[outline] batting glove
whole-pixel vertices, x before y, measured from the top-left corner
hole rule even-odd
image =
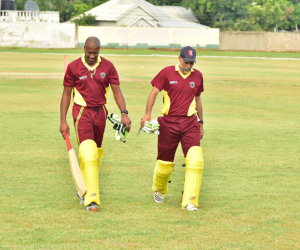
[[[121,120],[119,116],[116,114],[110,113],[108,116],[108,120],[114,124],[113,127],[116,131],[117,130],[115,134],[116,138],[116,140],[119,140],[125,143],[127,139],[127,133],[126,126],[125,124],[121,124]]]
[[[145,132],[149,134],[153,133],[159,135],[159,130],[158,130],[160,125],[159,124],[157,121],[158,120],[153,120],[151,121],[147,121],[145,122],[145,126],[141,129]]]

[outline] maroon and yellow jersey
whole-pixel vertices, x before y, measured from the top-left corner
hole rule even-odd
[[[68,65],[67,70],[65,74],[63,86],[68,87],[74,87],[74,93],[73,97],[75,103],[84,107],[96,107],[108,103],[106,98],[108,89],[109,89],[109,84],[113,84],[120,85],[119,78],[116,70],[114,66],[111,62],[106,59],[102,57],[98,57],[97,62],[92,68],[86,63],[84,56],[72,62]]]
[[[164,103],[162,111],[163,115],[189,116],[195,115],[196,111],[196,107],[195,96],[199,96],[204,91],[203,84],[203,78],[202,73],[198,70],[192,68],[191,72],[185,75],[180,72],[179,65],[174,66],[170,66],[163,69],[151,82],[152,85],[160,90],[164,90]]]

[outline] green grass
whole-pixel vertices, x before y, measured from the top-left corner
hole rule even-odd
[[[175,171],[164,204],[154,204],[151,189],[153,171],[156,160],[156,136],[143,133],[136,137],[145,108],[146,100],[151,90],[150,81],[162,67],[176,63],[177,58],[115,57],[106,57],[115,64],[121,79],[121,85],[132,122],[132,130],[125,144],[115,141],[112,126],[108,121],[103,144],[104,154],[99,176],[101,204],[100,213],[88,213],[79,204],[69,167],[66,145],[59,132],[59,105],[63,87],[63,55],[17,54],[1,54],[0,69],[0,110],[1,114],[0,131],[0,154],[1,184],[0,211],[0,249],[279,249],[299,249],[300,225],[299,213],[300,201],[299,195],[300,185],[299,163],[300,117],[299,105],[300,83],[300,61],[288,61],[199,58],[196,67],[204,73],[205,91],[202,96],[205,134],[202,143],[205,165],[198,213],[190,213],[179,208],[184,176],[184,157],[179,146],[175,159]],[[160,94],[153,109],[153,118],[159,117],[162,105],[162,95]],[[107,109],[111,112],[119,112],[109,90]],[[70,110],[68,120],[71,130],[71,142],[78,153]],[[68,56],[68,61],[74,60],[78,56]]]
[[[242,57],[259,57],[282,58],[300,58],[300,53],[292,52],[266,52],[244,51],[224,51],[209,49],[197,49],[197,56],[219,56]],[[180,50],[176,49],[119,49],[115,49],[101,48],[101,54],[115,54],[126,55],[130,54],[137,55],[178,55]],[[30,53],[50,53],[73,54],[83,54],[83,48],[73,49],[42,49],[30,48],[8,47],[0,47],[0,52]]]

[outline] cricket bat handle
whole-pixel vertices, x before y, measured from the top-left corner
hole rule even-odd
[[[72,150],[72,148],[69,138],[68,134],[66,131],[65,138],[67,144],[68,150],[68,152],[71,148]]]

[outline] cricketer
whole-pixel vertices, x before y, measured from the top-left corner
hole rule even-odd
[[[89,37],[85,42],[84,51],[84,55],[68,65],[64,78],[63,86],[64,86],[61,102],[60,111],[60,131],[64,139],[66,133],[70,134],[70,128],[66,121],[66,117],[70,103],[71,95],[73,90],[73,95],[74,103],[72,111],[74,125],[79,148],[80,167],[83,178],[87,188],[86,196],[82,197],[77,193],[80,200],[80,204],[84,204],[87,211],[99,211],[100,201],[99,193],[98,174],[103,153],[102,144],[108,113],[105,105],[107,102],[106,96],[110,85],[114,98],[121,112],[121,119],[120,123],[125,125],[128,133],[130,129],[131,122],[126,109],[126,104],[120,87],[120,83],[117,71],[112,63],[99,55],[100,49],[100,40],[95,37]]]
[[[202,177],[203,165],[203,160],[202,149],[200,146],[200,141],[204,136],[202,104],[200,95],[204,91],[203,84],[203,76],[201,72],[193,67],[196,62],[196,51],[191,47],[188,46],[181,49],[178,65],[165,67],[156,76],[151,82],[153,88],[148,99],[147,103],[145,116],[141,120],[141,128],[151,128],[151,112],[157,96],[160,91],[164,90],[162,114],[165,115],[158,118],[159,127],[158,144],[158,152],[156,165],[154,171],[153,184],[152,189],[154,192],[154,201],[160,203],[164,203],[164,195],[168,193],[168,183],[171,177],[174,167],[173,163],[175,155],[179,142],[181,142],[183,153],[186,158],[185,162],[186,168],[185,179],[182,199],[181,204],[182,209],[193,211],[198,211],[198,202]],[[152,126],[152,132],[155,133],[154,125],[157,129],[157,123]]]

